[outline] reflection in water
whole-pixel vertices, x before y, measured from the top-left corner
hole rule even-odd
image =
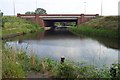
[[[96,37],[91,36],[90,38],[91,38],[98,41],[102,44],[109,48],[118,49],[119,49],[118,43],[120,42],[118,39],[112,39],[108,38]]]
[[[112,64],[113,63],[117,63],[118,57],[118,50],[116,49],[109,48],[100,43],[98,40],[95,40],[91,38],[83,37],[78,37],[67,32],[57,32],[55,33],[45,33],[40,34],[34,33],[36,34],[26,35],[18,38],[23,41],[21,41],[19,44],[19,41],[14,41],[6,42],[6,44],[18,49],[20,49],[27,52],[30,55],[34,53],[34,54],[39,55],[37,56],[44,58],[42,57],[47,57],[51,58],[55,60],[60,60],[60,57],[63,56],[69,60],[71,60],[77,62],[86,62],[90,64],[92,64],[96,66],[100,66],[104,64],[108,65],[108,66]]]

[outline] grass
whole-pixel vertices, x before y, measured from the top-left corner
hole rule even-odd
[[[18,33],[27,33],[31,31],[34,31],[41,30],[41,27],[37,24],[30,21],[28,21],[24,19],[18,18],[20,17],[10,16],[3,16],[2,19],[2,37],[4,37],[4,36]]]
[[[14,78],[21,77],[25,77],[25,71],[23,69],[22,64],[20,64],[20,61],[16,60],[15,57],[16,54],[14,54],[10,51],[6,51],[5,49],[3,53],[2,51],[3,58],[2,56],[2,68],[3,66],[2,71],[2,77],[5,78]]]
[[[2,41],[0,41],[0,79],[2,79]]]
[[[89,21],[78,26],[79,28],[81,25],[84,26],[100,29],[110,29],[114,30],[112,29],[117,30],[118,28],[118,16],[106,16],[104,17],[98,17]]]
[[[72,27],[68,28],[68,30],[78,35],[80,34],[84,34],[90,36],[88,35],[95,36],[103,37],[112,38],[118,38],[118,32],[120,35],[120,31],[119,33],[118,30],[114,30],[100,29],[94,28],[83,26],[79,26],[81,27]]]
[[[25,52],[22,52],[18,50],[16,51],[12,48],[3,48],[3,53],[2,51],[3,56],[2,61],[3,59],[2,67],[3,65],[2,76],[4,78],[22,78],[26,77],[29,72],[35,72],[43,74],[43,72],[46,73],[44,72],[49,72],[52,76],[54,78],[111,78],[110,71],[109,73],[109,68],[107,67],[100,68],[98,69],[97,67],[90,65],[88,65],[84,63],[75,63],[71,61],[65,60],[66,61],[62,64],[58,61],[53,60],[49,58],[40,58],[37,56],[32,55],[32,56],[27,55]],[[117,66],[116,64],[115,67]]]
[[[78,27],[72,27],[68,28],[68,30],[78,35],[81,34],[89,35],[96,36],[104,37],[111,38],[118,38],[119,37],[120,31],[118,29],[118,17],[116,16],[109,16],[105,17],[99,17],[95,19],[93,19],[87,22],[77,26]]]

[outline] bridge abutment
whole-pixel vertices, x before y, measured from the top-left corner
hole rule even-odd
[[[44,20],[43,19],[38,16],[40,15],[36,15],[35,17],[36,23],[37,23],[42,27],[46,26],[45,25]]]
[[[85,22],[85,18],[84,14],[81,14],[77,21],[77,25],[78,25]]]

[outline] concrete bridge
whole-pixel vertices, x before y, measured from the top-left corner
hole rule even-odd
[[[22,14],[17,14],[17,17],[23,18],[29,20],[30,20],[37,23],[43,27],[55,26],[54,25],[54,23],[57,22],[75,22],[76,24],[77,25],[78,25],[92,19],[100,15],[98,14],[28,14],[30,15]]]

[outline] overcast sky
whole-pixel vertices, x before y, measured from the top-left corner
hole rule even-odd
[[[47,12],[49,14],[79,14],[83,13],[90,14],[101,14],[101,2],[102,0],[37,0],[37,7],[40,8],[44,8]],[[14,0],[15,2],[15,10],[16,14],[19,13],[23,13],[23,14],[27,11],[35,11],[36,7],[36,0]],[[103,6],[102,5],[103,9],[103,15],[118,15],[118,3],[120,0],[103,0]],[[0,0],[0,9],[4,14],[5,15],[14,15],[13,0]],[[86,5],[86,9],[85,7]]]

